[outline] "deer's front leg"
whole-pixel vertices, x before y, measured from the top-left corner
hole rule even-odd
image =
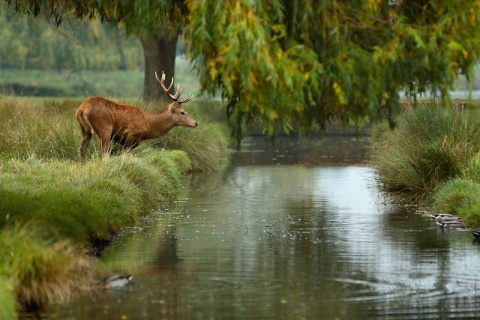
[[[124,150],[128,152],[136,148],[140,143],[142,141],[138,136],[129,134],[126,137],[124,146]]]

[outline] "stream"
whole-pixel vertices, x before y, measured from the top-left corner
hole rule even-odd
[[[308,142],[300,139],[285,138],[273,147],[257,139],[248,140],[243,151],[235,154],[228,172],[193,181],[190,195],[149,215],[140,225],[128,229],[102,254],[100,271],[107,275],[118,271],[133,274],[133,282],[125,288],[83,293],[66,305],[58,306],[52,316],[56,319],[460,319],[480,317],[480,247],[472,245],[471,231],[446,231],[435,225],[431,218],[413,206],[396,205],[380,192],[376,183],[376,171],[365,162],[368,155],[368,143],[362,137],[336,136]]]

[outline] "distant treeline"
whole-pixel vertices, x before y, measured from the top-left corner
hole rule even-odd
[[[124,70],[139,70],[143,68],[144,62],[143,51],[140,43],[135,36],[127,37],[124,28],[118,28],[109,24],[96,21],[80,21],[74,20],[64,23],[59,29],[45,17],[34,18],[16,13],[5,5],[0,4],[0,69],[16,69],[63,70],[94,70],[101,71]]]

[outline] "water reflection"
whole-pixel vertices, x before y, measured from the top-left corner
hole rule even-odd
[[[134,274],[134,284],[125,290],[90,293],[61,308],[58,319],[159,319],[359,319],[411,319],[476,318],[480,311],[480,289],[477,271],[480,261],[478,247],[472,246],[470,232],[442,232],[426,217],[416,214],[412,208],[398,208],[385,201],[375,188],[374,169],[358,165],[327,167],[277,165],[273,166],[239,166],[232,168],[212,190],[179,201],[173,206],[150,216],[143,226],[133,228],[108,249],[103,257],[105,272],[122,271]]]
[[[243,164],[258,165],[285,164],[292,165],[335,165],[357,163],[363,161],[366,157],[369,151],[369,137],[363,134],[347,134],[343,135],[339,133],[337,135],[331,136],[319,136],[315,139],[310,139],[299,137],[282,137],[277,139],[273,146],[269,138],[261,137],[251,137],[244,140],[243,146],[233,159],[233,165],[245,165]]]

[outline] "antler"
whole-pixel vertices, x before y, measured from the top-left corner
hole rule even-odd
[[[179,103],[185,103],[189,101],[194,97],[191,93],[188,98],[184,100],[178,101],[178,97],[179,99],[182,89],[179,84],[174,94],[169,93],[169,92],[174,82],[173,76],[170,86],[166,88],[164,83],[165,79],[165,74],[162,70],[162,76],[161,80],[159,79],[156,70],[155,73],[155,77],[160,86],[166,95],[167,93],[171,99],[178,102]]]

